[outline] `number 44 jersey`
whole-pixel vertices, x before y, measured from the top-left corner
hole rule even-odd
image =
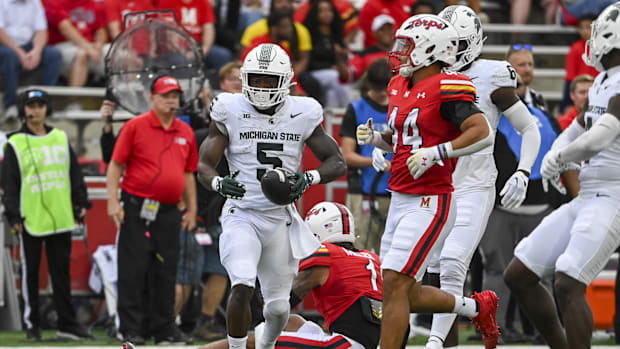
[[[393,77],[388,86],[388,92],[390,100],[388,115],[388,125],[393,132],[392,143],[394,152],[389,183],[389,189],[401,193],[421,195],[435,195],[453,192],[452,181],[452,173],[455,167],[456,159],[449,159],[443,160],[444,166],[436,164],[429,169],[418,179],[414,180],[409,172],[406,162],[412,151],[420,148],[435,146],[452,140],[460,134],[460,125],[465,118],[479,111],[475,107],[471,108],[476,99],[476,89],[470,79],[463,74],[452,72],[444,72],[424,79],[418,82],[410,88],[408,84],[410,80],[399,76]]]
[[[312,98],[291,96],[287,97],[282,105],[274,115],[262,114],[245,99],[242,94],[221,93],[214,99],[211,109],[211,119],[216,122],[218,129],[228,137],[229,143],[225,154],[229,164],[230,173],[240,171],[236,179],[245,186],[246,192],[242,200],[233,200],[236,207],[266,210],[281,207],[272,203],[263,195],[260,184],[260,179],[267,170],[279,167],[295,172],[299,171],[305,142],[323,121],[323,110],[319,103]]]

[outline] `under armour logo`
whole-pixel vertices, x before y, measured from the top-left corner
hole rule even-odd
[[[423,157],[422,159],[422,163],[421,165],[426,167],[428,165],[426,164],[427,158]]]
[[[398,90],[394,89],[393,88],[390,92],[391,95],[396,95],[398,94]]]
[[[417,96],[418,100],[420,98],[423,98],[424,100],[425,96],[425,92],[420,92],[422,93],[418,93]]]
[[[409,96],[410,92],[411,91],[406,91],[404,95],[404,98],[407,98]]]

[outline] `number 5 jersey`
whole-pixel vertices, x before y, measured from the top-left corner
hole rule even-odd
[[[240,171],[236,179],[241,183],[245,185],[246,193],[242,200],[234,200],[234,205],[238,207],[265,210],[281,207],[270,202],[261,191],[260,179],[267,170],[279,167],[295,172],[299,171],[305,142],[323,121],[323,111],[321,105],[313,98],[292,96],[287,97],[276,113],[272,115],[263,114],[245,100],[242,94],[221,93],[214,99],[211,109],[211,119],[216,122],[219,130],[228,137],[229,143],[225,154],[229,163],[230,173]]]

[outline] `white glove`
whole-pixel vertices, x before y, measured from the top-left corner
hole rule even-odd
[[[559,158],[559,151],[551,149],[545,155],[542,161],[541,168],[540,172],[543,179],[551,179],[556,176],[560,174],[562,168],[562,164]]]
[[[437,163],[441,166],[443,166],[443,162],[441,160],[440,154],[437,146],[432,146],[434,147],[416,149],[411,151],[412,155],[407,159],[407,165],[411,175],[413,176],[414,180],[416,180],[427,170]]]
[[[378,148],[375,148],[372,153],[372,165],[374,169],[378,172],[382,172],[385,171],[388,166],[389,161],[384,158],[384,155],[382,150]]]
[[[560,172],[551,178],[547,179],[543,177],[542,184],[544,192],[548,192],[549,183],[559,192],[564,196],[567,192],[565,187],[561,181],[560,173],[569,170],[575,170],[579,171],[581,167],[579,164],[572,162],[565,164],[561,165]]]
[[[367,124],[362,124],[357,126],[356,135],[357,142],[359,145],[363,145],[372,144],[372,142],[374,135],[374,131],[373,127],[372,118],[368,118]]]
[[[529,179],[522,171],[516,171],[506,182],[503,188],[500,193],[502,197],[501,203],[503,207],[510,209],[514,208],[518,208],[522,203],[526,197],[526,195]]]

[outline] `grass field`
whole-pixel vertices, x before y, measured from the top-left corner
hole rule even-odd
[[[59,341],[56,337],[56,331],[52,330],[43,330],[42,335],[43,341],[37,342],[26,340],[25,332],[21,331],[0,331],[0,348],[19,347],[28,348],[35,347],[41,349],[45,347],[71,347],[74,349],[86,349],[95,348],[99,349],[110,348],[121,348],[121,342],[115,339],[109,338],[103,330],[94,330],[93,334],[96,338],[92,340],[76,341]],[[476,348],[483,348],[482,342],[477,341],[467,341],[467,339],[474,331],[468,327],[462,327],[459,333],[460,343],[459,348],[467,347]],[[427,338],[423,336],[415,336],[409,343],[408,349],[412,349],[423,348]],[[613,338],[607,340],[593,342],[593,345],[597,345],[620,348],[620,346],[614,344]],[[533,349],[546,347],[520,344],[520,345],[505,346],[513,349],[524,348]],[[151,340],[146,346],[141,346],[140,349],[157,348],[161,348],[161,346],[155,346]],[[189,348],[194,348],[207,342],[197,342],[192,345],[185,346]]]

